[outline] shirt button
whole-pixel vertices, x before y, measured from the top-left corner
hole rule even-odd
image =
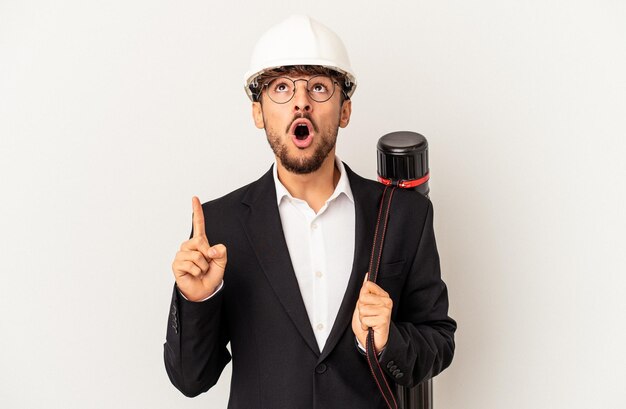
[[[322,330],[324,329],[324,325],[320,323],[321,324],[317,324],[316,329],[321,331]]]
[[[316,271],[315,275],[317,276],[315,277],[321,278],[323,275],[324,274],[320,271]]]
[[[313,222],[311,225],[311,228],[315,230],[316,228],[317,230],[318,225],[317,227],[317,223]]]

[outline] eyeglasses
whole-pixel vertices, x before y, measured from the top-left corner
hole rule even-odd
[[[296,82],[305,80],[307,93],[312,100],[320,103],[328,101],[334,95],[335,89],[335,85],[340,85],[331,78],[325,75],[317,75],[307,79],[298,79],[294,80],[287,77],[270,77],[269,81],[263,84],[262,88],[267,88],[267,95],[272,101],[278,104],[284,104],[290,101],[296,93]]]

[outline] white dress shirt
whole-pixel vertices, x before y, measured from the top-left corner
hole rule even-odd
[[[272,167],[276,193],[276,198],[284,235],[303,301],[320,350],[322,351],[334,323],[344,296],[352,270],[355,242],[355,214],[354,199],[343,163],[335,155],[335,163],[340,173],[340,177],[333,193],[317,213],[303,200],[294,198],[280,181],[277,174],[277,163]],[[206,301],[219,292],[223,285],[223,280],[214,294],[201,301]],[[355,337],[358,347],[364,352],[364,347]]]
[[[273,168],[273,175],[276,188],[276,197],[284,234],[289,253],[305,307],[321,352],[332,328],[348,285],[353,263],[355,240],[355,213],[354,200],[347,175],[342,162],[336,156],[335,163],[340,173],[340,177],[333,193],[317,213],[303,200],[295,198],[290,194],[278,178],[276,163]]]

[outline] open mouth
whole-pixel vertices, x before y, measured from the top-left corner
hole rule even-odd
[[[310,120],[306,118],[299,118],[294,121],[290,126],[289,133],[295,146],[301,149],[308,148],[312,143],[315,136],[314,128]]]
[[[309,135],[310,134],[308,125],[304,123],[300,123],[295,127],[294,132],[295,137],[299,140],[305,140]]]
[[[315,138],[315,130],[310,120],[306,118],[299,118],[292,122],[289,128],[289,134],[291,137],[293,142],[298,148],[303,149],[308,148],[313,142],[313,138]]]

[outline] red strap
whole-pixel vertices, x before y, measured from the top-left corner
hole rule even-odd
[[[384,189],[379,208],[378,217],[374,237],[368,272],[368,280],[376,283],[388,220],[392,197],[397,187],[393,186],[390,190],[388,184]],[[395,395],[392,390],[381,367],[375,350],[373,329],[369,327],[367,336],[366,349],[366,355],[372,375],[389,409],[398,409],[398,405]]]
[[[403,188],[413,188],[419,186],[429,180],[430,176],[428,172],[426,175],[418,179],[410,180],[401,180],[397,182],[397,186]],[[378,176],[378,181],[385,185],[393,185],[395,181]]]

